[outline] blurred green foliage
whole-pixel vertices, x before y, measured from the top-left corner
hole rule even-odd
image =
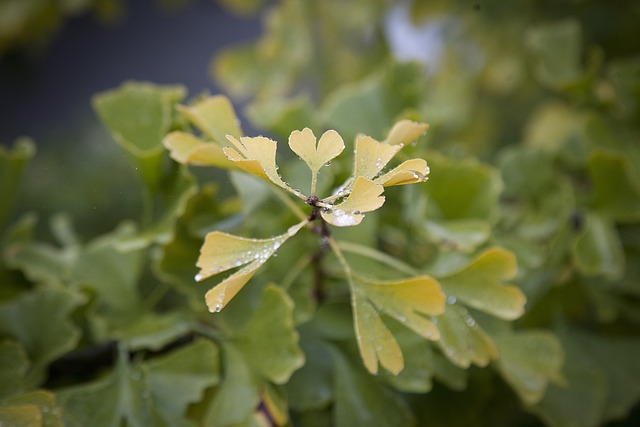
[[[385,205],[356,227],[331,229],[350,266],[388,282],[411,274],[435,277],[447,297],[447,311],[433,318],[442,338],[426,342],[389,314],[376,317],[395,338],[404,355],[404,369],[396,376],[383,369],[371,376],[359,358],[346,277],[336,256],[319,256],[322,247],[313,233],[303,233],[288,241],[221,313],[208,313],[203,298],[210,285],[195,283],[196,263],[205,235],[214,230],[263,239],[281,234],[298,218],[265,183],[240,172],[191,168],[171,161],[161,142],[170,131],[193,132],[189,114],[205,97],[188,98],[182,87],[130,82],[94,97],[95,111],[122,150],[88,152],[78,178],[72,179],[51,159],[43,172],[28,140],[0,152],[0,424],[37,426],[204,425],[470,426],[521,425],[574,426],[637,425],[640,396],[640,77],[640,5],[626,1],[518,1],[415,0],[409,4],[382,0],[324,1],[282,0],[266,6],[253,0],[233,3],[236,11],[263,14],[264,34],[257,42],[226,49],[211,62],[214,75],[228,93],[243,100],[250,123],[284,143],[291,131],[309,126],[318,134],[331,127],[343,135],[349,154],[359,132],[382,140],[396,120],[428,121],[430,132],[398,154],[399,160],[426,158],[432,171],[426,183],[389,189]],[[60,213],[40,221],[28,196],[39,180],[50,188],[48,206],[58,198]],[[327,192],[351,174],[352,158],[335,159],[317,184]],[[277,155],[281,174],[292,185],[308,181],[308,170],[292,156]],[[506,279],[526,295],[525,313],[519,319],[502,303]],[[96,192],[109,196],[107,202],[69,196]],[[369,292],[377,285],[354,276]],[[226,132],[238,124],[215,123]],[[131,169],[120,172],[125,157]],[[205,139],[218,135],[194,132]]]

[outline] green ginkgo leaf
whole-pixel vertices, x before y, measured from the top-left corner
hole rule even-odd
[[[24,348],[18,342],[11,340],[2,340],[0,343],[0,399],[3,399],[14,394],[21,392],[24,388],[24,379],[27,373],[30,364]]]
[[[222,95],[216,95],[205,99],[191,106],[178,105],[177,110],[207,136],[219,144],[225,144],[227,135],[231,135],[237,138],[242,135],[242,131],[234,109],[231,103],[227,97]]]
[[[380,208],[384,203],[385,197],[381,195],[384,191],[383,186],[361,176],[355,180],[351,193],[346,200],[327,209],[321,210],[321,215],[324,220],[333,225],[341,227],[358,225],[364,217],[364,212],[369,212]]]
[[[517,318],[523,314],[526,297],[520,289],[511,285],[506,285],[502,282],[512,278],[516,275],[517,268],[515,256],[510,252],[501,248],[490,248],[479,255],[465,267],[457,272],[439,279],[442,286],[446,293],[469,306],[504,319],[511,320]]]
[[[498,358],[498,352],[494,343],[463,306],[456,303],[449,304],[443,314],[433,319],[440,333],[440,339],[437,343],[442,350],[444,354],[451,362],[460,367],[465,368],[469,367],[471,363],[480,366],[485,366],[493,359]]]
[[[585,225],[575,240],[572,249],[573,261],[578,271],[586,276],[601,276],[611,279],[618,279],[624,274],[625,266],[625,255],[620,236],[613,221],[602,215],[588,213],[585,217]]]
[[[381,312],[395,319],[425,339],[436,340],[440,337],[435,325],[427,316],[440,315],[445,309],[445,298],[437,281],[429,276],[419,276],[396,281],[379,281],[355,276],[352,298],[356,336],[363,360],[369,372],[376,373],[378,368],[378,360],[385,369],[395,374],[401,371],[404,365],[402,354],[397,342],[380,317]]]
[[[316,145],[316,138],[310,128],[305,128],[301,131],[296,131],[292,132],[289,138],[289,145],[292,151],[300,157],[309,167],[313,174],[318,172],[320,168],[329,163],[343,151],[345,146],[343,140],[337,132],[333,130],[326,131],[320,138]]]
[[[294,326],[293,319],[293,302],[282,288],[271,284],[264,291],[259,305],[254,312],[245,328],[235,341],[237,348],[241,351],[254,372],[266,379],[276,384],[285,384],[294,372],[304,364],[305,357],[298,345],[299,335]]]
[[[284,234],[268,239],[254,239],[241,237],[217,231],[207,234],[196,265],[201,269],[195,278],[198,282],[211,276],[237,267],[245,266],[208,291],[205,297],[209,310],[219,312],[239,291],[253,276],[257,271],[278,249],[285,241],[297,233],[308,222],[305,220],[293,226]]]
[[[609,152],[601,150],[594,150],[588,160],[588,170],[593,184],[593,206],[596,211],[611,220],[623,222],[635,222],[640,218],[640,180],[629,157],[623,153]]]
[[[564,353],[560,342],[556,335],[546,331],[534,331],[500,334],[493,337],[501,357],[496,362],[499,371],[503,377],[513,388],[523,402],[528,405],[533,405],[537,403],[543,398],[549,382],[561,385],[565,382],[562,376],[561,370],[564,360]]]

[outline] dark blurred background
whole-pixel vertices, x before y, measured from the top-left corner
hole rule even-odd
[[[107,22],[92,13],[82,13],[64,19],[60,26],[42,45],[35,49],[15,49],[0,56],[0,143],[6,145],[22,135],[34,138],[40,147],[50,144],[62,135],[73,136],[74,128],[85,127],[97,122],[91,109],[90,98],[97,92],[116,87],[126,80],[144,80],[160,83],[186,85],[191,95],[207,90],[213,93],[218,91],[209,74],[209,61],[221,47],[257,38],[261,27],[257,19],[242,18],[232,15],[213,0],[192,0],[169,6],[156,0],[123,1],[124,9],[120,16]]]

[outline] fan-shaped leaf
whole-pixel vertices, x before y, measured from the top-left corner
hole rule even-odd
[[[352,226],[359,224],[365,216],[361,213],[376,210],[384,204],[385,197],[381,195],[383,192],[383,186],[375,183],[369,179],[359,176],[356,180],[351,193],[344,202],[335,205],[330,209],[325,210],[321,212],[322,217],[331,224],[339,227]]]
[[[493,336],[496,345],[501,356],[496,363],[499,371],[503,377],[514,389],[522,401],[528,405],[533,405],[539,402],[543,397],[549,382],[560,384],[564,382],[561,371],[564,359],[564,353],[560,342],[556,335],[546,331],[528,331],[498,334]]]
[[[401,149],[403,145],[392,145],[379,142],[368,136],[362,136],[356,141],[355,150],[354,176],[371,179],[375,178],[388,163]]]
[[[510,252],[500,248],[491,248],[482,253],[463,269],[439,280],[445,292],[469,306],[505,319],[515,319],[523,314],[526,298],[520,289],[511,285],[504,285],[502,282],[511,278],[515,275],[517,269],[515,256]]]
[[[368,370],[373,373],[377,372],[378,359],[383,367],[393,373],[401,371],[404,365],[401,351],[395,339],[380,317],[380,312],[387,314],[426,339],[436,340],[439,336],[438,330],[432,322],[424,316],[442,314],[445,304],[445,298],[436,280],[427,276],[420,276],[396,281],[378,281],[357,277],[354,281],[354,289],[352,297],[352,304],[354,308],[354,319],[356,334],[362,357]]]
[[[427,162],[423,159],[412,159],[404,162],[392,170],[379,177],[374,180],[375,183],[380,184],[386,187],[391,186],[403,185],[424,182],[428,179],[429,169]]]
[[[221,146],[214,142],[206,142],[191,134],[180,131],[175,131],[167,135],[163,141],[164,146],[170,151],[171,158],[180,163],[185,164],[190,164],[198,166],[214,166],[224,168],[230,168],[232,164],[224,153]]]
[[[295,329],[293,322],[293,303],[282,288],[272,285],[267,287],[263,293],[260,304],[252,315],[251,319],[246,327],[236,340],[236,347],[241,350],[254,372],[258,373],[261,377],[278,384],[282,384],[288,381],[293,372],[303,365],[305,358],[298,344],[298,333]]]
[[[205,297],[208,306],[211,311],[220,311],[254,275],[257,271],[277,250],[286,240],[296,234],[308,221],[304,221],[289,228],[286,233],[269,239],[253,239],[240,237],[217,231],[207,234],[196,265],[201,269],[196,278],[198,282],[211,276],[230,269],[244,265],[246,266],[224,280],[208,292]]]
[[[227,135],[227,139],[232,143],[233,147],[226,147],[222,149],[230,161],[234,162],[237,166],[246,171],[286,189],[289,187],[282,180],[277,171],[276,158],[277,142],[265,137],[240,137],[239,140],[231,135]]]
[[[408,120],[401,120],[394,124],[394,125],[389,132],[387,137],[384,142],[388,144],[402,146],[410,143],[416,140],[417,138],[425,133],[429,127],[429,125],[425,123],[419,123]]]
[[[316,138],[310,128],[305,128],[301,131],[296,131],[292,132],[289,138],[289,145],[293,152],[297,154],[308,166],[313,173],[317,173],[320,168],[328,163],[336,157],[343,151],[345,146],[343,141],[339,134],[333,130],[326,131],[321,137],[316,146]]]
[[[227,134],[237,138],[243,135],[234,109],[231,103],[227,97],[222,95],[216,95],[205,99],[191,106],[178,105],[176,109],[207,136],[219,144],[225,144]]]
[[[453,303],[448,305],[444,313],[438,317],[434,318],[434,322],[437,326],[440,332],[440,338],[438,344],[447,358],[456,365],[465,368],[469,367],[471,363],[481,366],[486,366],[489,361],[498,357],[498,352],[495,345],[486,333],[477,324],[465,308],[458,304]]]

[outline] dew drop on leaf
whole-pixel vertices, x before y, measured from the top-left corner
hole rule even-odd
[[[464,317],[465,324],[466,323],[469,327],[473,327],[476,326],[476,322],[475,321],[471,316],[468,315]]]
[[[455,304],[457,302],[457,298],[455,296],[451,295],[447,296],[447,304]]]

